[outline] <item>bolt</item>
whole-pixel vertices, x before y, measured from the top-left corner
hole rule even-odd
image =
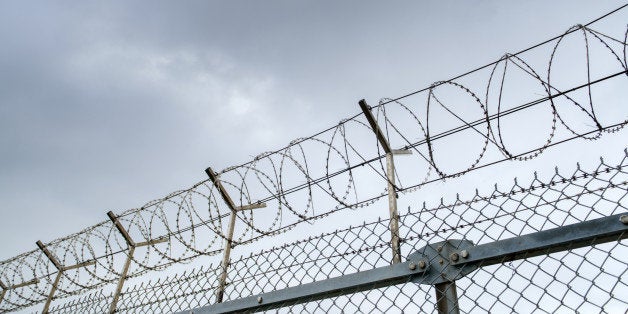
[[[464,258],[468,258],[469,254],[470,253],[466,250],[462,250],[464,251],[461,251],[461,256]]]
[[[257,299],[257,301],[260,305],[263,301],[263,299],[260,295]]]
[[[439,261],[439,265],[440,263],[442,265],[444,262],[445,261],[441,258]]]
[[[458,261],[459,257],[458,253],[455,252],[450,255],[450,259],[454,262]]]
[[[415,270],[417,265],[413,262],[412,262],[408,265],[410,270]]]
[[[622,222],[624,224],[628,224],[628,215],[623,215],[621,216],[620,217],[620,222]]]
[[[442,246],[438,246],[437,249],[438,252],[441,252],[443,248]]]
[[[421,260],[418,265],[419,265],[419,268],[423,269],[427,266],[426,265],[425,261]]]

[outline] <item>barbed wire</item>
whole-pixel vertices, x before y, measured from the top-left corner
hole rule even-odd
[[[608,116],[617,119],[618,115],[605,105],[597,105],[595,92],[610,82],[624,85],[628,76],[627,53],[628,29],[594,29],[590,26],[605,19],[601,18],[587,24],[571,27],[563,34],[514,54],[506,54],[492,63],[446,81],[440,81],[418,91],[392,99],[385,98],[371,108],[392,146],[412,151],[414,167],[424,169],[423,174],[412,179],[398,175],[394,185],[399,193],[411,193],[426,185],[505,161],[525,161],[539,156],[548,148],[574,139],[596,140],[606,133],[618,132],[628,124],[628,120],[616,120],[602,118]],[[261,216],[254,211],[238,211],[237,218],[240,223],[233,240],[234,245],[245,245],[266,237],[289,231],[301,224],[318,220],[345,209],[357,210],[372,204],[389,193],[384,187],[378,189],[362,182],[387,182],[383,152],[364,117],[358,114],[310,137],[296,139],[282,149],[261,154],[246,163],[226,168],[219,172],[220,180],[239,206],[266,202],[268,207]],[[200,256],[211,256],[222,252],[230,210],[216,193],[217,189],[210,180],[202,180],[189,188],[175,192],[137,208],[121,212],[117,217],[136,242],[168,238],[168,242],[142,246],[132,258],[133,266],[127,277],[137,277],[149,271],[164,269],[173,264],[188,262]],[[76,295],[118,281],[128,248],[127,242],[111,221],[105,221],[73,234],[46,243],[47,248],[65,267],[93,260],[94,265],[65,271],[59,287],[59,298]],[[38,283],[10,291],[0,305],[6,311],[21,309],[45,300],[57,270],[45,254],[36,249],[0,262],[0,280],[9,287],[37,278]],[[537,126],[541,114],[527,121],[526,110],[544,110],[548,121],[544,138],[526,147],[520,147],[508,141],[506,126]],[[450,145],[458,145],[454,138],[463,134],[479,144],[467,150],[477,152],[468,162],[457,160],[452,166],[445,163],[438,157]],[[568,43],[579,44],[585,57],[580,62],[584,69],[581,80],[568,80],[558,74],[561,60],[569,61],[571,70],[576,67],[568,50],[562,48]],[[509,99],[506,87],[512,76],[531,81],[534,88],[522,92],[520,98]],[[443,113],[452,120],[445,129],[434,125],[434,119],[442,122]],[[594,59],[605,65],[603,73],[597,73],[592,65]],[[517,115],[517,121],[504,120]]]
[[[403,237],[401,242],[407,255],[430,243],[435,243],[442,239],[463,238],[482,244],[628,211],[628,149],[618,162],[612,165],[601,159],[598,165],[586,170],[577,165],[574,171],[563,174],[556,168],[555,173],[544,180],[535,174],[527,185],[516,179],[508,188],[500,189],[496,184],[491,192],[482,194],[477,190],[470,198],[462,199],[457,195],[454,200],[447,202],[442,199],[436,206],[428,207],[425,203],[410,207],[406,212],[399,215]],[[226,294],[229,300],[237,299],[388,265],[391,252],[390,241],[389,219],[381,219],[294,241],[232,260]],[[628,262],[628,248],[621,241],[588,248],[576,249],[512,264],[505,262],[491,270],[480,270],[458,283],[465,293],[461,301],[470,310],[495,311],[490,300],[499,296],[484,282],[499,280],[504,270],[516,276],[524,276],[530,266],[538,271],[542,271],[542,265],[558,260],[564,265],[585,264],[587,260],[600,260],[592,254],[603,255],[615,259],[619,265],[598,265],[588,273],[577,271],[578,267],[568,266],[576,272],[567,278],[551,269],[543,271],[561,286],[568,285],[569,280],[581,280],[602,275],[617,283],[613,289],[603,287],[606,292],[603,297],[597,296],[599,304],[586,296],[592,293],[587,288],[595,283],[582,286],[572,285],[564,290],[578,295],[581,302],[562,303],[563,310],[578,311],[592,307],[596,312],[610,304],[617,304],[628,309],[628,304],[621,296],[621,285],[627,285],[621,274]],[[220,267],[209,265],[129,288],[123,294],[120,311],[149,313],[154,312],[176,312],[215,303],[214,292]],[[294,312],[312,312],[335,309],[348,311],[357,305],[358,312],[414,309],[420,307],[425,313],[433,301],[428,299],[432,294],[420,285],[390,287],[336,300],[317,301],[317,305],[300,305],[287,309]],[[539,279],[534,276],[512,282],[507,288],[516,292],[512,303],[497,305],[511,310],[516,308],[516,300],[552,296]],[[53,308],[53,313],[91,312],[112,297],[101,290],[89,295]],[[538,309],[551,312],[554,305],[542,302],[530,302],[528,312]],[[544,290],[533,296],[522,292],[531,287]],[[469,294],[482,297],[478,303],[469,303]],[[421,297],[409,299],[402,296],[410,293]]]

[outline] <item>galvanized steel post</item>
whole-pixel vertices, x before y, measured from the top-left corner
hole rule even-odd
[[[395,171],[393,154],[411,154],[411,151],[405,150],[393,150],[378,125],[368,105],[364,99],[359,101],[359,105],[377,138],[379,143],[386,154],[386,176],[388,184],[388,194],[390,219],[389,228],[391,232],[391,237],[392,261],[393,264],[401,262],[400,242],[399,231],[399,217],[397,209],[397,188],[395,185]]]
[[[227,278],[228,267],[230,263],[230,254],[233,244],[233,237],[237,212],[243,210],[249,210],[266,207],[266,203],[257,203],[236,207],[233,201],[219,179],[217,174],[209,166],[205,171],[214,185],[218,190],[231,212],[227,233],[225,239],[225,244],[221,266],[222,270],[216,293],[216,302],[220,303],[223,301]]]
[[[96,264],[94,261],[83,262],[70,266],[63,266],[52,254],[45,246],[41,241],[37,241],[36,244],[58,270],[54,281],[48,296],[46,302],[42,311],[44,314],[48,313],[49,307],[56,291],[61,277],[63,275],[64,271]]]
[[[169,241],[167,238],[161,238],[144,242],[136,243],[131,237],[127,231],[120,222],[113,212],[109,211],[107,215],[118,230],[122,235],[125,240],[128,246],[129,250],[127,254],[127,258],[124,265],[115,291],[113,297],[112,303],[110,304],[109,313],[115,313],[118,301],[121,294],[121,291],[126,280],[135,249],[138,247],[160,243]]]

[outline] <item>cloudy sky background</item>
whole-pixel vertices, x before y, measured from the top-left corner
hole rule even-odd
[[[535,1],[397,2],[332,1],[211,2],[52,2],[0,1],[0,244],[0,260],[35,248],[35,240],[50,241],[106,219],[105,212],[134,208],[205,178],[203,170],[208,166],[219,169],[246,161],[257,154],[283,146],[296,137],[307,136],[359,111],[357,100],[364,98],[374,105],[380,98],[398,96],[495,60],[505,52],[514,52],[560,33],[576,23],[584,23],[623,4],[618,1]]]

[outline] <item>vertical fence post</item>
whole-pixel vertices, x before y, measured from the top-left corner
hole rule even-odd
[[[399,217],[397,209],[397,195],[396,188],[394,184],[395,181],[393,153],[387,153],[386,155],[388,190],[389,212],[390,216],[390,220],[389,227],[391,231],[391,243],[393,254],[393,258],[392,262],[397,263],[401,262],[400,240],[399,235]]]
[[[397,209],[397,189],[395,185],[395,171],[393,154],[411,154],[411,151],[407,150],[392,150],[387,140],[378,125],[368,105],[364,99],[359,101],[359,105],[377,138],[379,143],[386,154],[386,175],[388,183],[388,194],[390,221],[389,226],[391,234],[392,264],[400,263],[401,261],[400,241],[399,232],[399,217]]]
[[[218,190],[221,196],[231,211],[227,234],[225,240],[225,245],[223,253],[223,258],[221,264],[221,274],[216,293],[216,302],[219,303],[223,302],[225,288],[227,283],[227,274],[230,261],[230,254],[233,243],[233,236],[237,211],[245,210],[249,210],[266,207],[266,203],[261,203],[251,204],[239,207],[236,207],[231,198],[222,184],[217,175],[209,166],[205,171],[214,185]]]
[[[0,287],[2,291],[0,293],[0,305],[3,300],[6,293],[9,288],[0,280]]]
[[[219,284],[218,289],[216,293],[216,302],[220,303],[223,301],[225,288],[227,279],[228,267],[230,263],[230,253],[232,246],[233,236],[235,224],[236,214],[235,212],[231,212],[230,217],[228,228],[227,237],[225,240],[225,246],[223,254],[223,258],[221,264],[221,276],[219,280]]]
[[[109,313],[115,313],[116,308],[122,288],[126,279],[127,275],[134,253],[136,245],[135,243],[126,230],[112,211],[108,211],[107,215],[126,241],[128,247],[127,258],[123,267],[113,298],[111,305],[110,303]]]
[[[127,278],[131,262],[133,258],[135,249],[138,247],[160,243],[168,241],[168,238],[161,238],[144,242],[137,243],[133,240],[129,234],[112,211],[108,211],[107,215],[123,237],[128,246],[129,249],[127,254],[127,258],[123,267],[113,298],[111,305],[110,303],[109,313],[115,313],[118,301],[124,284]]]
[[[231,211],[227,234],[225,241],[225,247],[223,253],[223,257],[221,265],[222,271],[218,286],[216,293],[216,302],[220,304],[223,300],[226,283],[228,267],[230,260],[230,253],[232,244],[236,215],[235,206],[232,200],[222,185],[222,184],[213,170],[209,166],[205,171],[221,195],[223,199]]]
[[[42,313],[47,314],[51,302],[55,292],[61,276],[63,272],[63,268],[62,266],[43,244],[41,241],[37,241],[36,244],[40,249],[48,258],[53,264],[57,270],[57,274],[48,296],[45,303]]]
[[[459,309],[457,291],[456,285],[455,281],[436,284],[434,285],[436,296],[436,300],[437,310],[439,314],[458,314],[460,313]]]
[[[48,296],[46,302],[42,311],[44,314],[48,313],[49,307],[56,291],[57,290],[60,279],[65,271],[95,264],[95,261],[89,261],[80,263],[70,266],[63,266],[52,254],[45,246],[41,241],[37,241],[36,244],[58,270],[54,281]]]

